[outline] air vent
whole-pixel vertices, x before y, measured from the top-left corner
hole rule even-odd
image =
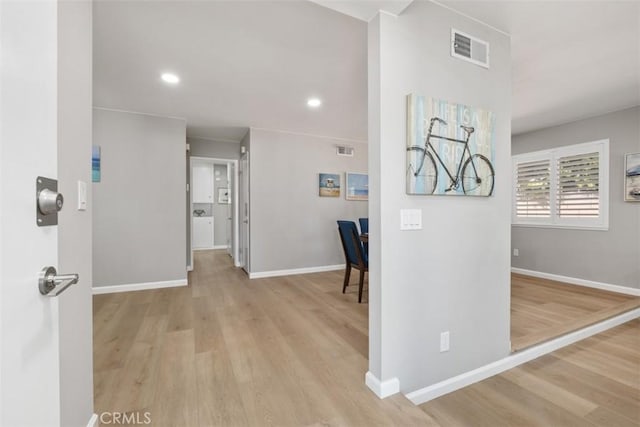
[[[337,146],[337,155],[342,156],[344,156],[353,157],[354,153],[354,148],[349,146]]]
[[[489,69],[489,43],[454,29],[451,30],[451,56],[458,58]]]

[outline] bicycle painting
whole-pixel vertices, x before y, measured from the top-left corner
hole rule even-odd
[[[414,95],[408,95],[407,158],[406,184],[408,194],[489,196],[493,194],[495,173],[493,165],[494,157],[493,130],[495,118],[491,112],[459,104],[452,104],[445,101]]]

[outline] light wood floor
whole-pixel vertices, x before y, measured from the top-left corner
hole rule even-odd
[[[640,297],[619,294],[586,287],[565,284],[554,281],[516,274],[512,274],[511,295],[511,338],[513,351],[518,351],[528,347],[599,322],[630,310],[640,307]]]
[[[466,388],[421,407],[414,406],[400,394],[381,401],[365,387],[363,377],[368,367],[368,304],[357,304],[357,286],[351,286],[345,295],[341,294],[342,271],[248,281],[244,272],[234,268],[224,251],[196,252],[195,267],[187,287],[94,296],[94,381],[96,413],[111,411],[134,413],[150,412],[153,426],[268,425],[278,426],[343,425],[357,426],[392,425],[489,425],[498,418],[504,422],[534,419],[536,411],[558,415],[558,408],[545,409],[535,388],[537,375],[549,366],[548,378],[542,382],[543,391],[559,391],[562,381],[557,380],[569,365],[578,385],[596,379],[598,386],[586,387],[590,394],[586,398],[574,390],[567,399],[570,415],[580,410],[589,422],[600,420],[602,426],[630,420],[630,402],[638,405],[638,379],[627,373],[640,371],[640,346],[631,329],[620,329],[610,347],[605,345],[613,339],[603,334],[591,339],[599,342],[583,350],[575,345],[521,367],[529,376],[509,372],[476,385],[483,391],[522,376],[526,380],[521,391],[515,392],[514,386],[494,390],[494,396],[503,396],[492,403],[488,397],[464,404],[485,414],[485,423],[468,423],[454,399],[465,402],[469,395]],[[522,415],[522,396],[535,403],[528,418]],[[593,375],[610,369],[617,375],[608,380]],[[623,362],[602,355],[615,350]],[[502,409],[484,409],[484,400],[497,406]],[[621,401],[613,409],[601,401]],[[575,424],[576,418],[548,418],[572,421],[561,425]]]
[[[559,427],[570,426],[635,427],[640,426],[640,320],[638,319],[582,341],[470,386],[421,405],[421,409],[443,426],[554,426]]]

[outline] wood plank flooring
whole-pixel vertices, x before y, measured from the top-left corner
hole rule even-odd
[[[623,427],[640,426],[640,320],[636,319],[617,327],[450,394],[420,405],[421,409],[443,426],[582,426]]]
[[[131,414],[150,412],[153,426],[299,426],[322,425],[374,426],[395,425],[437,425],[430,417],[400,394],[381,401],[364,385],[364,375],[368,368],[368,304],[357,304],[357,286],[349,286],[346,296],[341,293],[343,272],[334,272],[254,280],[249,281],[244,272],[234,268],[224,251],[198,251],[188,287],[94,296],[94,380],[96,413],[115,411]]]
[[[566,284],[554,281],[516,274],[512,274],[511,297],[511,338],[513,351],[518,351],[531,346],[599,322],[636,308],[640,307],[640,297],[637,297],[590,288]]]
[[[494,379],[489,379],[471,393],[465,389],[436,400],[433,406],[416,407],[400,394],[381,401],[363,384],[368,365],[368,304],[357,304],[357,286],[349,286],[346,296],[341,293],[342,271],[254,280],[248,280],[245,273],[233,267],[224,251],[197,251],[189,287],[100,295],[94,296],[94,394],[96,414],[115,411],[130,414],[150,413],[153,426],[219,426],[400,425],[405,426],[504,425],[521,421],[529,425],[545,425],[533,422],[539,410],[543,419],[565,422],[556,425],[629,425],[633,420],[633,403],[638,407],[638,380],[633,371],[640,372],[640,348],[633,327],[620,327],[616,333],[595,336],[587,347],[571,346]],[[547,408],[541,392],[561,395],[560,405]],[[559,392],[564,382],[556,379],[570,375],[576,379],[566,395]],[[540,305],[535,296],[523,296],[522,304]],[[546,328],[544,313],[526,315],[540,318],[536,324]],[[533,334],[524,316],[520,332]],[[617,358],[606,356],[613,351]],[[519,306],[519,314],[527,312]]]

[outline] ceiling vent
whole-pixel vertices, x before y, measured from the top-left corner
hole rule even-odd
[[[454,29],[451,30],[451,56],[464,60],[489,69],[489,43]]]
[[[342,156],[344,156],[353,157],[354,153],[354,148],[349,146],[337,146],[337,155]]]

